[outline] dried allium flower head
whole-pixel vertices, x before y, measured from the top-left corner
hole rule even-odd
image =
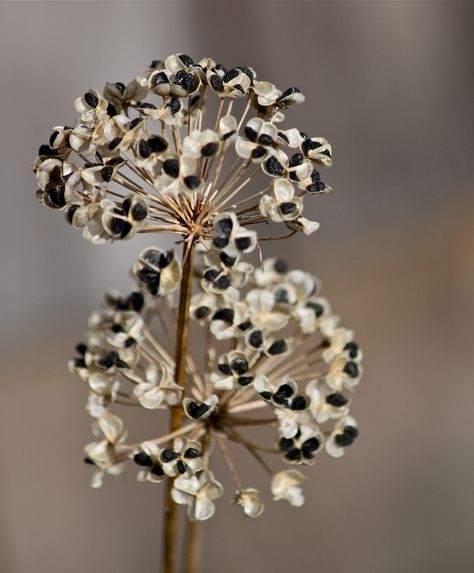
[[[210,519],[224,490],[214,473],[213,457],[222,454],[234,484],[233,502],[248,518],[261,515],[265,503],[234,460],[234,447],[246,451],[269,476],[272,497],[298,507],[304,503],[302,487],[306,477],[294,466],[312,465],[320,451],[339,458],[358,436],[357,422],[350,416],[351,395],[361,379],[361,352],[351,331],[340,326],[314,275],[298,270],[289,270],[280,259],[266,259],[256,266],[245,258],[256,250],[259,241],[286,238],[300,231],[309,236],[320,225],[303,217],[304,198],[332,191],[321,179],[318,166],[331,166],[332,152],[328,140],[282,125],[287,107],[304,102],[304,95],[295,87],[282,90],[261,79],[251,67],[226,68],[207,57],[196,63],[188,55],[178,54],[157,61],[129,83],[107,83],[103,94],[91,89],[74,102],[79,116],[73,127],[54,127],[48,144],[42,145],[33,166],[38,186],[37,198],[49,208],[64,211],[67,221],[95,244],[130,238],[136,233],[171,233],[184,245],[182,257],[152,245],[141,252],[131,272],[138,286],[126,297],[114,292],[107,294],[102,308],[93,313],[70,367],[89,387],[87,410],[93,419],[94,442],[85,447],[85,461],[95,467],[91,485],[99,488],[106,474],[119,475],[128,464],[136,467],[138,481],[165,484],[163,572],[175,573],[177,505],[185,505],[191,522]],[[128,405],[155,411],[153,430],[138,443],[128,443],[124,423],[116,412]],[[287,228],[277,236],[261,236],[259,223],[278,223]],[[195,525],[187,538],[189,560],[196,542]],[[277,471],[268,455],[290,467]],[[189,330],[197,334],[188,349]]]
[[[332,162],[331,146],[323,137],[311,137],[299,129],[283,127],[284,112],[290,105],[304,102],[304,95],[294,86],[283,91],[272,84],[258,79],[254,69],[246,67],[226,68],[207,57],[196,63],[185,54],[175,54],[163,61],[157,60],[142,74],[126,85],[120,82],[107,83],[103,94],[91,89],[76,100],[77,119],[73,127],[63,126],[54,127],[48,143],[42,145],[33,166],[37,179],[39,200],[48,208],[65,211],[66,220],[74,227],[82,229],[84,237],[95,243],[131,238],[135,233],[172,233],[196,239],[208,238],[215,219],[223,210],[232,210],[235,218],[242,227],[270,221],[284,224],[291,233],[302,231],[309,234],[319,226],[302,216],[304,196],[330,192],[330,188],[320,179],[319,166],[330,166]],[[246,191],[251,182],[254,189],[250,194]]]
[[[169,278],[164,294],[160,293],[160,277],[173,262],[173,256],[146,248],[133,271],[141,288],[124,298],[115,293],[106,295],[103,308],[91,314],[88,331],[77,348],[78,356],[70,362],[70,369],[81,377],[89,386],[88,410],[102,431],[99,442],[86,446],[86,461],[97,466],[92,485],[100,486],[103,474],[120,474],[127,460],[139,466],[138,480],[159,483],[167,476],[175,478],[172,491],[173,501],[187,506],[189,519],[202,520],[211,517],[215,511],[214,501],[223,494],[223,488],[210,470],[213,455],[221,453],[229,468],[236,490],[234,501],[249,518],[263,513],[263,503],[257,490],[244,486],[228,444],[234,444],[246,450],[271,477],[271,489],[275,500],[285,499],[297,507],[303,503],[302,486],[305,477],[298,470],[284,470],[275,474],[265,454],[272,454],[286,464],[302,466],[311,465],[323,449],[332,457],[340,457],[358,436],[357,423],[349,414],[351,396],[361,377],[361,352],[351,331],[339,325],[339,318],[332,313],[329,302],[321,294],[321,284],[313,275],[297,270],[288,270],[284,262],[274,258],[265,260],[260,268],[240,260],[240,254],[228,259],[229,241],[216,247],[214,239],[198,252],[195,276],[196,289],[190,304],[190,314],[209,342],[197,351],[197,344],[187,353],[185,384],[181,386],[175,383],[175,361],[171,356],[174,343],[167,325],[176,322],[177,304]],[[157,436],[147,436],[141,443],[125,444],[123,424],[110,410],[125,405],[134,405],[157,411],[157,426],[165,417],[163,410],[178,406],[190,421],[177,430]],[[141,261],[158,260],[149,279],[144,279]],[[236,229],[231,214],[223,214],[216,227],[228,218],[232,223],[222,235],[228,238]],[[269,427],[274,435],[268,440]]]

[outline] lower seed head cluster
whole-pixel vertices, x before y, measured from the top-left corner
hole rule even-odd
[[[176,384],[170,325],[176,321],[175,291],[180,281],[181,266],[172,252],[150,247],[144,250],[133,269],[138,288],[125,297],[113,292],[105,295],[103,307],[90,315],[89,329],[77,347],[77,355],[69,365],[89,386],[87,409],[93,420],[93,431],[99,439],[85,447],[86,461],[95,467],[92,484],[98,487],[106,474],[119,475],[127,464],[136,464],[138,480],[159,483],[167,477],[173,478],[173,501],[186,505],[190,520],[205,520],[214,514],[214,501],[223,494],[223,488],[211,469],[213,456],[223,454],[235,486],[234,502],[251,518],[263,512],[263,502],[258,491],[244,483],[230,450],[236,446],[248,452],[269,475],[273,499],[285,499],[297,507],[303,503],[301,466],[312,465],[321,451],[339,458],[358,436],[357,423],[350,414],[351,397],[362,375],[361,352],[352,331],[341,326],[327,299],[322,295],[320,280],[305,271],[288,269],[283,261],[273,257],[256,266],[243,259],[255,246],[255,239],[227,212],[215,223],[213,235],[197,252],[190,315],[201,338],[208,339],[199,352],[193,343],[186,363],[186,380],[183,387]],[[151,436],[140,443],[129,443],[122,419],[111,411],[131,404],[156,411],[158,421],[166,419],[166,409],[179,408],[187,420],[177,432]],[[274,459],[289,465],[289,469],[274,472]],[[274,436],[270,442],[264,428],[271,428]]]

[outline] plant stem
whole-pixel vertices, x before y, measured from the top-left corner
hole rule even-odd
[[[202,534],[202,524],[198,521],[188,521],[186,533],[186,549],[183,573],[198,573],[199,570]]]
[[[189,324],[189,310],[192,287],[194,252],[194,242],[185,243],[183,254],[183,267],[180,288],[180,292],[176,333],[175,366],[175,382],[184,388],[185,382],[186,360]],[[176,573],[176,554],[177,520],[178,516],[177,507],[171,496],[173,482],[171,478],[167,478],[165,494],[164,529],[162,554],[163,558],[163,573]],[[174,432],[180,429],[182,425],[182,408],[180,404],[171,409],[169,432]]]

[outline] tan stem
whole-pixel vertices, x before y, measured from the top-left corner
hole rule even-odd
[[[201,546],[202,536],[202,524],[198,521],[188,521],[186,532],[186,549],[183,573],[199,573],[200,567]]]
[[[192,287],[194,252],[194,242],[185,243],[183,255],[183,269],[180,287],[180,293],[176,334],[175,367],[175,383],[183,387],[185,386],[186,363],[189,323],[189,310]],[[177,521],[178,515],[177,506],[171,496],[173,482],[171,478],[166,479],[163,547],[162,551],[163,559],[163,573],[176,573],[176,553]],[[180,404],[171,409],[169,432],[174,433],[182,427],[182,408]]]

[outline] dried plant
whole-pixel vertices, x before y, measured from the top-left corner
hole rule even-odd
[[[70,368],[89,386],[88,407],[96,440],[85,447],[85,461],[93,466],[92,487],[100,487],[106,474],[119,475],[128,463],[138,467],[138,480],[165,484],[163,572],[176,571],[177,505],[185,505],[190,522],[184,568],[189,572],[197,570],[199,548],[197,523],[212,516],[224,489],[211,470],[212,454],[221,453],[235,486],[234,501],[248,517],[258,517],[265,507],[258,491],[241,475],[229,444],[240,445],[270,477],[272,497],[299,507],[304,501],[302,488],[305,478],[296,466],[311,465],[320,450],[339,458],[358,435],[357,424],[349,414],[350,396],[361,377],[361,353],[351,331],[342,327],[322,294],[319,280],[307,272],[289,269],[276,257],[251,263],[251,253],[264,241],[289,237],[299,231],[310,235],[319,225],[303,217],[303,199],[330,192],[315,165],[331,166],[331,146],[323,137],[310,137],[298,129],[280,129],[286,108],[305,99],[296,87],[282,91],[269,82],[258,80],[253,68],[238,67],[227,70],[208,57],[197,63],[182,53],[157,61],[129,84],[107,82],[103,95],[92,89],[74,102],[79,116],[74,127],[54,127],[48,146],[42,145],[33,166],[39,189],[36,196],[47,207],[65,212],[66,220],[95,244],[131,238],[136,233],[171,233],[183,247],[182,256],[150,246],[140,254],[131,272],[138,286],[128,296],[107,292],[101,309],[93,312]],[[153,428],[163,425],[162,434],[129,444],[123,420],[110,410],[124,406],[136,406],[157,411]],[[271,237],[253,229],[277,222],[287,230]],[[291,466],[275,473],[268,453]],[[187,347],[191,325],[200,333],[191,349]]]

